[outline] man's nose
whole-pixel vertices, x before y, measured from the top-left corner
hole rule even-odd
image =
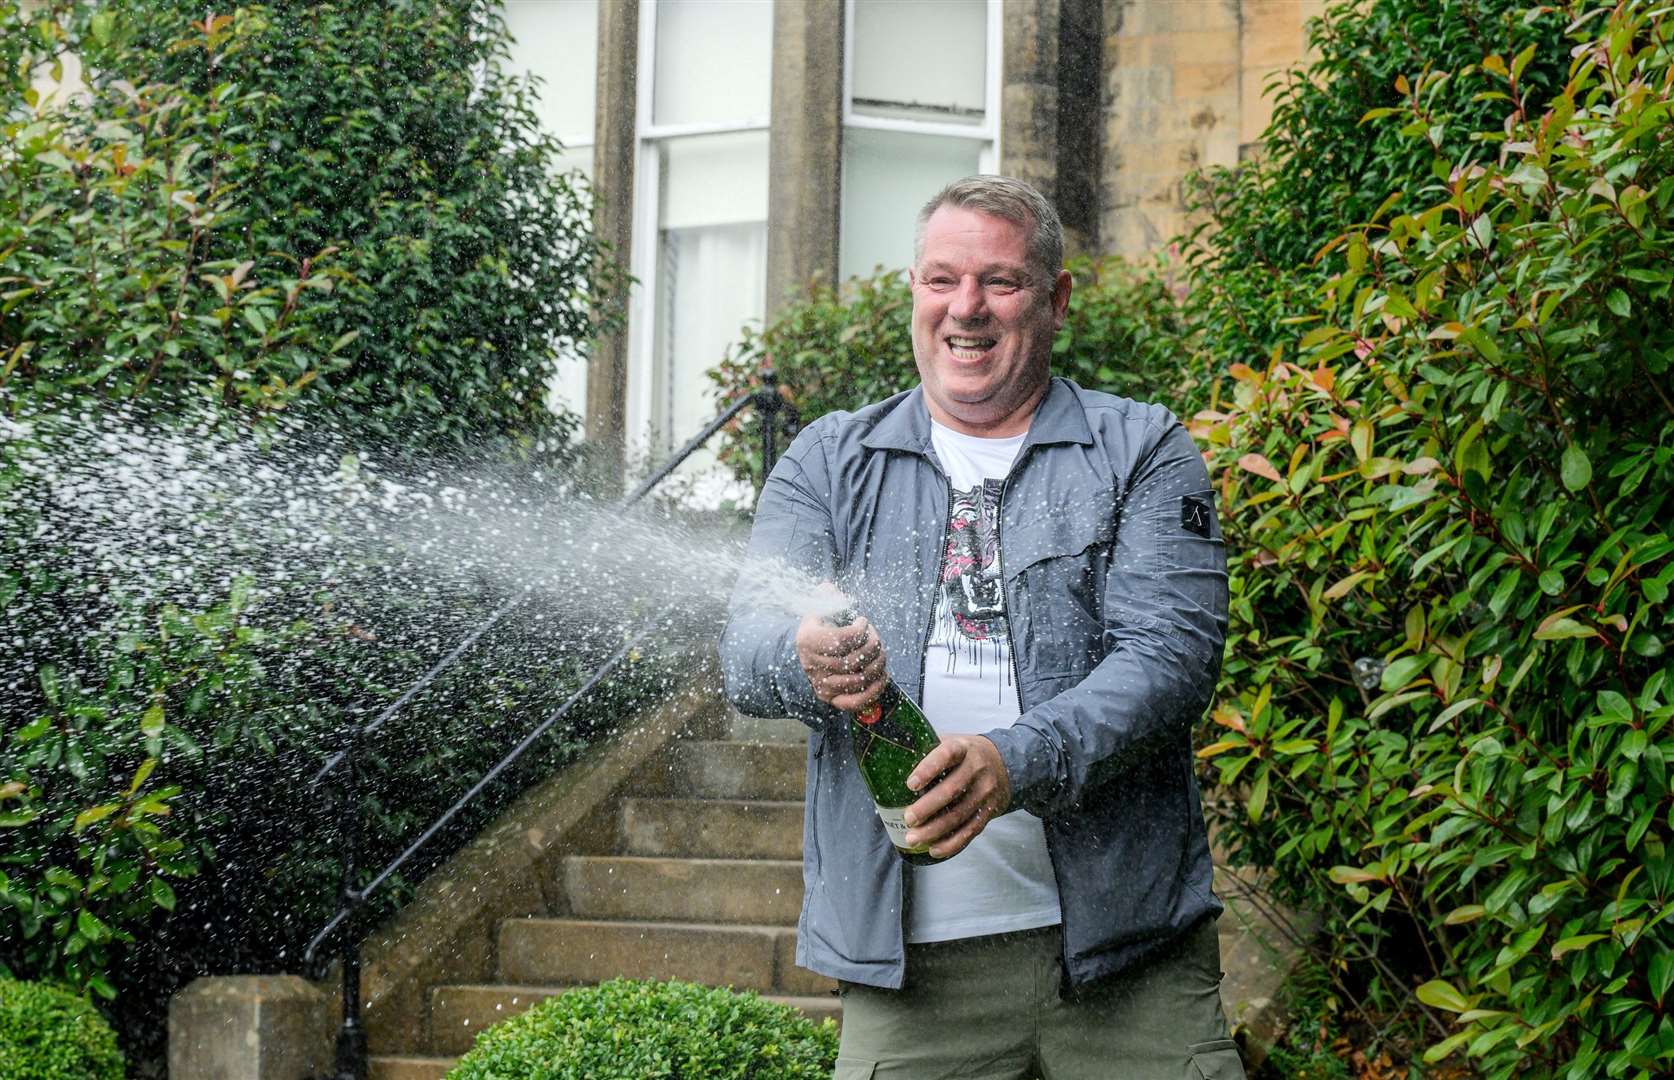
[[[950,302],[948,310],[950,316],[956,320],[965,322],[982,319],[986,314],[986,297],[980,281],[973,275],[961,278]]]

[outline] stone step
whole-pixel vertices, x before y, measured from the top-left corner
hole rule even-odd
[[[433,1048],[440,1053],[461,1054],[470,1049],[478,1035],[489,1026],[522,1013],[539,1002],[562,993],[572,987],[556,986],[481,985],[455,985],[436,987],[431,993],[431,1028]],[[834,994],[809,997],[762,995],[767,999],[797,1008],[816,1022],[829,1018],[840,1022],[841,1006]]]
[[[444,1080],[446,1074],[456,1062],[455,1058],[445,1057],[390,1056],[379,1055],[369,1058],[368,1080]]]
[[[761,718],[747,716],[730,708],[724,724],[728,739],[733,741],[755,743],[793,743],[800,746],[806,742],[808,727],[797,720],[788,718]]]
[[[691,740],[673,746],[669,770],[663,778],[665,785],[658,793],[672,796],[723,799],[800,800],[804,795],[806,743],[778,744]]]
[[[621,803],[621,830],[624,853],[633,855],[800,860],[802,856],[803,803],[787,801],[666,798],[628,798]]]
[[[585,919],[739,923],[786,926],[796,923],[803,890],[800,861],[776,860],[683,859],[630,856],[572,856],[564,859],[560,873],[572,915]]]
[[[790,927],[657,922],[621,922],[534,918],[507,920],[500,925],[497,945],[498,977],[507,983],[535,985],[591,984],[617,977],[644,979],[682,979],[704,984],[804,996],[822,995],[835,988],[835,981],[795,966],[795,932]]]

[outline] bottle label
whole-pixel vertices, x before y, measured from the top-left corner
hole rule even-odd
[[[905,838],[909,829],[904,820],[904,808],[891,808],[876,806],[877,812],[893,845],[902,850],[916,854],[928,853],[929,845],[921,845],[917,847],[908,847]]]

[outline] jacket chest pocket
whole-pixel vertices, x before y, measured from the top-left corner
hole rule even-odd
[[[1115,539],[1120,503],[1113,484],[1072,497],[1068,492],[1038,499],[1007,500],[1000,552],[1007,571],[1008,591],[1019,596],[1018,613],[1025,625],[1012,627],[1027,652],[1024,661],[1037,677],[1086,674],[1103,656],[1104,587]]]

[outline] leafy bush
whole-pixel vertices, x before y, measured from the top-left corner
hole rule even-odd
[[[1429,71],[1456,72],[1491,54],[1516,58],[1538,41],[1548,46],[1560,36],[1565,17],[1555,8],[1533,8],[1524,0],[1424,0],[1414,3],[1333,4],[1309,28],[1309,48],[1316,58],[1302,71],[1293,71],[1272,86],[1273,117],[1256,160],[1233,169],[1211,167],[1185,186],[1189,208],[1201,223],[1184,244],[1191,286],[1182,305],[1199,363],[1221,373],[1234,361],[1257,366],[1275,346],[1293,350],[1295,337],[1288,319],[1311,315],[1316,292],[1335,269],[1335,261],[1315,257],[1326,241],[1348,228],[1410,205],[1438,160],[1453,161],[1478,152],[1478,133],[1503,122],[1503,103],[1455,80],[1429,84],[1423,115],[1407,112],[1404,124],[1363,124],[1371,110],[1400,109]],[[1520,86],[1536,103],[1564,84],[1567,58],[1560,49],[1538,48],[1520,74]],[[1204,403],[1201,390],[1180,402],[1182,415]]]
[[[828,1078],[835,1063],[838,1039],[835,1025],[828,1020],[816,1025],[791,1007],[763,1000],[752,992],[738,992],[677,981],[661,982],[614,980],[596,987],[575,989],[540,1003],[524,1014],[488,1028],[448,1074],[449,1080],[483,1080],[512,1076],[534,1080],[622,1080],[731,1078],[768,1080]]]
[[[374,493],[500,487],[507,511],[573,496],[569,419],[548,413],[543,396],[553,367],[611,307],[614,271],[598,268],[579,183],[550,169],[557,146],[536,130],[528,88],[493,66],[505,46],[492,3],[248,6],[207,19],[201,6],[155,1],[0,3],[0,371],[0,610],[9,634],[0,655],[0,971],[59,979],[107,998],[138,1069],[160,1068],[161,1012],[172,989],[201,972],[296,970],[303,944],[338,904],[341,812],[331,791],[304,783],[355,726],[407,687],[517,588],[476,553],[448,560],[349,542],[348,532],[391,527]],[[536,596],[367,746],[360,768],[361,867],[374,869],[395,855],[619,642],[618,628],[560,617]],[[407,872],[415,879],[533,778],[555,769],[665,678],[654,660],[592,699]],[[92,65],[87,96],[63,109],[40,108],[28,78],[72,52]],[[113,510],[80,497],[103,482],[178,453],[175,469]],[[372,904],[374,919],[398,907],[407,886],[399,876]],[[163,488],[169,513],[146,518],[128,511]],[[319,505],[322,519],[302,529],[286,518],[293,505]]]
[[[122,1080],[125,1066],[112,1029],[86,1000],[64,990],[49,986],[0,978],[0,1080]]]
[[[164,390],[257,409],[282,407],[312,382],[346,364],[323,325],[326,296],[345,276],[332,263],[330,246],[241,250],[252,224],[251,208],[240,186],[261,170],[260,151],[226,119],[228,111],[254,109],[261,94],[221,80],[200,93],[179,83],[100,81],[80,108],[41,108],[29,79],[35,70],[63,70],[64,55],[84,45],[63,5],[25,16],[14,3],[0,3],[0,33],[15,52],[4,74],[0,149],[12,179],[0,192],[0,386],[14,404],[53,401],[67,408],[80,399],[121,399]],[[212,33],[189,33],[180,21],[180,50],[209,71],[248,48],[248,35],[229,26]],[[92,20],[88,39],[113,40],[112,19]]]
[[[335,246],[343,278],[322,325],[342,362],[323,374],[328,403],[374,430],[416,445],[480,449],[486,438],[504,438],[525,449],[544,433],[567,435],[573,422],[548,408],[548,391],[558,364],[578,362],[594,332],[618,319],[625,280],[591,232],[591,193],[583,176],[556,169],[560,145],[538,125],[533,83],[506,70],[507,40],[499,0],[397,0],[375,4],[276,0],[215,16],[207,37],[241,44],[223,55],[173,46],[188,21],[205,18],[197,0],[123,0],[99,6],[115,15],[108,45],[89,50],[96,66],[135,83],[154,80],[205,95],[226,92],[221,121],[257,147],[251,169],[237,176],[248,212],[242,236],[220,231],[205,257],[268,266],[273,251],[308,254]]]
[[[917,385],[918,377],[911,346],[911,293],[903,273],[890,271],[851,280],[839,291],[816,289],[803,301],[787,306],[766,327],[743,327],[739,344],[708,374],[723,404],[759,387],[762,368],[775,370],[784,394],[806,422],[835,409],[852,409]],[[1156,394],[1173,390],[1187,371],[1178,349],[1180,328],[1175,309],[1174,285],[1161,263],[1145,272],[1119,258],[1076,259],[1068,266],[1075,280],[1065,327],[1054,343],[1054,370],[1087,386],[1127,394]],[[760,480],[760,423],[751,409],[727,431],[721,456],[740,476]]]
[[[1674,749],[1666,658],[1674,545],[1666,530],[1674,470],[1674,320],[1669,319],[1674,219],[1673,58],[1667,14],[1627,4],[1576,16],[1565,34],[1551,12],[1530,17],[1540,36],[1513,55],[1489,49],[1454,68],[1415,63],[1398,83],[1403,102],[1371,109],[1366,124],[1377,144],[1398,136],[1423,167],[1385,181],[1401,190],[1340,234],[1309,241],[1321,254],[1312,312],[1291,317],[1259,358],[1246,354],[1195,421],[1219,482],[1232,563],[1232,624],[1214,742],[1201,750],[1243,802],[1220,835],[1244,860],[1271,865],[1291,900],[1323,912],[1340,990],[1359,1008],[1422,1028],[1431,1062],[1462,1054],[1482,1076],[1665,1076],[1674,1060],[1674,1029],[1664,1017],[1674,976],[1668,761]],[[1322,159],[1347,135],[1300,121],[1295,140],[1273,143],[1278,162],[1238,178],[1241,205],[1277,219],[1304,209],[1276,178]],[[1375,4],[1334,10],[1325,40],[1374,56],[1379,26],[1446,15],[1454,5]],[[1206,311],[1234,307],[1258,319],[1271,310],[1255,288],[1198,271]],[[1446,117],[1466,98],[1498,109],[1469,140]],[[1295,100],[1333,95],[1343,75],[1327,64]],[[1241,216],[1216,220],[1219,236],[1236,235]]]

